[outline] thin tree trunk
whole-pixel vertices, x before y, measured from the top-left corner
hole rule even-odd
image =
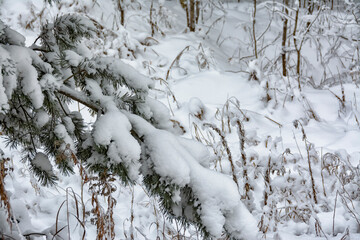
[[[196,9],[195,14],[196,12],[195,21],[197,25],[199,19],[200,13],[200,2],[201,1],[197,0],[196,1],[195,7]]]
[[[196,15],[195,10],[195,0],[189,0],[189,19],[188,26],[191,32],[194,32],[195,30],[195,19]]]
[[[301,53],[301,49],[298,45],[297,42],[297,38],[296,34],[297,30],[299,15],[299,5],[296,10],[295,17],[294,30],[293,34],[294,44],[295,49],[297,53],[297,60],[296,69],[298,84],[299,89],[301,92],[300,75],[300,69]]]
[[[119,10],[121,15],[120,18],[121,16],[120,22],[122,26],[124,26],[125,12],[123,4],[123,0],[118,0],[118,10]]]
[[[184,5],[184,9],[186,13],[187,25],[188,28],[190,28],[189,24],[190,22],[189,7],[189,3],[188,1],[190,0],[186,1]]]
[[[252,27],[253,32],[254,48],[254,53],[257,60],[258,57],[257,46],[257,42],[255,30],[256,18],[256,8],[257,2],[258,1],[254,0],[254,4],[253,9],[254,7],[253,18],[253,29]]]
[[[192,32],[194,32],[196,28],[196,25],[198,22],[200,14],[200,9],[201,9],[199,0],[180,0],[180,3],[182,7],[185,11],[186,13],[187,25],[188,29]]]
[[[155,28],[153,20],[153,0],[151,1],[150,12],[150,18],[151,32],[151,36],[153,37],[155,33]]]
[[[285,51],[287,36],[287,27],[288,21],[287,17],[284,17],[283,26],[282,44],[282,72],[284,77],[288,76],[287,75],[286,64],[286,49]],[[287,8],[288,4],[288,0],[284,0],[285,10],[285,15],[288,16],[288,10]]]

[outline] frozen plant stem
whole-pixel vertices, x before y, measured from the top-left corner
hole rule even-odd
[[[315,184],[313,174],[311,165],[311,161],[310,152],[311,144],[308,143],[307,137],[303,126],[300,121],[296,120],[294,122],[295,129],[296,128],[300,127],[298,126],[300,125],[303,136],[303,138],[302,138],[305,144],[306,149],[307,153],[308,166],[309,170],[309,175],[310,173],[312,187],[313,197],[315,204],[317,204],[317,197],[315,188]]]
[[[321,170],[320,172],[322,180],[323,192],[325,197],[327,197],[327,195],[325,189],[324,177],[323,172],[324,167],[323,166],[324,163],[323,160],[322,148],[321,151]]]
[[[337,203],[338,191],[336,193],[334,208],[333,216],[332,227],[332,232],[333,236],[336,236],[335,231],[335,216]]]
[[[309,171],[311,179],[313,195],[314,200],[315,204],[317,204],[317,200],[315,186],[312,170],[310,158],[310,148],[309,150],[310,146],[307,144],[307,140],[305,138],[305,144],[307,152],[308,162]]]
[[[245,132],[244,128],[242,124],[238,119],[236,122],[238,129],[238,133],[240,146],[241,156],[243,166],[243,177],[245,180],[244,189],[245,187],[245,193],[244,195],[245,199],[250,200],[250,195],[249,193],[252,188],[249,182],[249,180],[247,170],[247,166],[245,148]]]

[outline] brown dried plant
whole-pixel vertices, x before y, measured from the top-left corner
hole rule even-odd
[[[113,183],[117,180],[113,175],[109,174],[106,170],[97,176],[89,177],[88,179],[89,185],[90,183],[89,189],[92,194],[91,199],[91,203],[93,207],[91,211],[94,216],[91,220],[92,223],[96,225],[97,231],[97,235],[96,239],[115,239],[115,224],[113,216],[114,208],[117,203],[115,199],[112,195],[117,189],[116,185]],[[105,197],[107,207],[106,212],[99,197]]]
[[[9,173],[9,172],[13,171],[13,167],[12,169],[8,164],[8,163],[10,160],[9,158],[5,158],[3,153],[1,149],[0,150],[1,154],[0,163],[0,207],[4,207],[6,209],[7,213],[7,221],[11,229],[12,225],[12,221],[11,223],[12,216],[12,212],[11,209],[10,200],[7,194],[5,187],[5,178]]]

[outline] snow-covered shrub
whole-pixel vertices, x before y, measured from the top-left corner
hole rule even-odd
[[[359,177],[358,168],[351,159],[351,156],[344,151],[340,151],[333,153],[325,153],[321,158],[312,143],[308,142],[303,129],[303,140],[306,146],[307,155],[305,158],[300,154],[293,153],[288,149],[278,156],[276,148],[272,147],[273,154],[269,155],[268,159],[264,159],[264,162],[269,161],[264,174],[265,178],[265,184],[263,204],[263,211],[261,219],[259,223],[260,230],[266,234],[268,230],[275,232],[279,224],[305,223],[307,227],[305,231],[320,236],[328,234],[336,235],[345,231],[344,225],[347,220],[351,227],[350,220],[352,218],[354,222],[359,222],[359,217],[356,205],[353,201],[358,201],[359,184],[357,178]],[[332,231],[327,226],[324,230],[322,223],[325,222],[324,216],[331,216],[337,211],[342,211],[348,218],[342,223],[334,220]],[[340,201],[343,205],[339,208]]]
[[[286,227],[294,234],[298,235],[307,233],[319,236],[335,235],[340,233],[351,235],[345,231],[347,225],[351,232],[359,231],[355,224],[359,221],[358,209],[359,187],[358,180],[359,174],[358,155],[351,156],[344,151],[339,151],[322,155],[308,139],[303,125],[305,121],[295,121],[294,125],[301,135],[305,154],[293,152],[289,149],[281,150],[284,140],[280,137],[274,138],[270,136],[261,141],[256,134],[245,130],[245,126],[251,125],[252,119],[250,113],[240,107],[240,102],[234,98],[230,98],[222,108],[217,110],[216,116],[219,127],[214,124],[208,124],[205,119],[201,121],[195,117],[190,119],[194,125],[196,139],[206,144],[213,149],[216,169],[233,177],[234,182],[238,184],[241,200],[250,212],[257,216],[259,230],[263,233],[265,237],[273,232],[277,232],[279,228]],[[346,216],[343,221],[335,219],[333,223],[334,228],[329,228],[327,218],[335,213]],[[235,133],[239,136],[236,145],[232,144]],[[240,148],[236,149],[239,142]],[[203,122],[203,128],[199,127]],[[257,152],[253,149],[261,149]],[[233,168],[231,161],[235,163]]]
[[[233,180],[238,186],[242,202],[244,203],[248,210],[253,211],[255,208],[253,194],[254,187],[252,179],[254,178],[253,163],[254,157],[251,153],[248,157],[245,148],[245,144],[250,145],[257,145],[258,141],[255,136],[251,136],[245,132],[243,122],[250,120],[241,112],[240,103],[236,98],[229,98],[220,110],[219,108],[216,115],[221,122],[221,127],[217,127],[215,124],[211,124],[195,115],[196,119],[193,120],[196,139],[211,147],[215,156],[215,166],[216,170],[219,163],[221,173],[222,171],[232,176]],[[233,132],[236,132],[238,138],[240,154],[239,159],[234,158],[230,145],[227,139],[227,135]],[[222,165],[230,165],[224,169]],[[202,131],[200,130],[199,125],[201,126]]]

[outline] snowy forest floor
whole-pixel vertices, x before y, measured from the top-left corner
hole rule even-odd
[[[173,121],[181,127],[185,137],[196,139],[207,145],[213,159],[211,168],[237,178],[240,192],[244,196],[246,183],[250,186],[249,199],[243,199],[259,223],[265,226],[259,236],[271,239],[360,239],[360,190],[359,183],[360,145],[359,104],[360,98],[359,75],[352,81],[345,80],[340,84],[321,84],[321,72],[315,43],[306,42],[303,52],[307,59],[306,74],[313,77],[316,87],[307,81],[303,82],[302,91],[297,88],[295,77],[281,77],[281,63],[274,60],[281,55],[281,40],[276,37],[282,28],[280,17],[271,15],[264,4],[259,6],[256,27],[258,36],[267,31],[258,44],[263,49],[258,60],[252,58],[251,27],[252,3],[228,3],[213,7],[213,13],[207,12],[206,21],[198,26],[199,30],[194,33],[186,32],[186,14],[176,1],[165,1],[162,10],[156,9],[157,22],[164,32],[164,36],[157,31],[152,38],[149,20],[149,6],[151,1],[141,1],[141,11],[136,4],[127,7],[125,28],[116,25],[119,15],[114,9],[111,1],[97,1],[97,5],[90,1],[67,1],[44,8],[43,0],[29,1],[3,0],[0,12],[3,20],[26,37],[28,46],[34,42],[41,23],[61,13],[76,12],[90,16],[106,28],[96,41],[86,43],[91,50],[109,56],[119,57],[142,73],[154,79],[156,84],[151,96],[163,102],[170,110]],[[6,188],[9,194],[13,213],[19,220],[17,224],[23,235],[30,234],[33,239],[47,239],[40,234],[48,229],[65,229],[57,235],[64,238],[81,239],[84,230],[75,217],[82,188],[80,174],[59,177],[58,185],[54,187],[44,187],[39,185],[26,164],[21,163],[21,150],[7,149],[1,143],[1,147],[11,159],[11,165],[14,169],[6,179]],[[116,239],[149,239],[202,239],[194,227],[186,227],[170,221],[162,214],[156,198],[150,196],[139,181],[136,186],[122,186],[116,182],[117,190],[114,195],[117,203],[114,209]],[[86,208],[86,239],[94,239],[96,228],[91,222],[91,195],[85,184],[82,198]],[[312,170],[317,196],[317,203],[313,202],[308,160],[312,163]],[[242,153],[247,154],[247,179],[244,175]],[[74,103],[74,108],[86,113],[88,109]],[[236,119],[241,119],[244,134],[239,131]],[[328,63],[337,75],[336,63]],[[243,153],[239,140],[246,141]],[[335,173],[338,169],[344,169],[343,175]],[[342,175],[348,182],[337,181]],[[221,130],[222,136],[217,133],[216,129]],[[88,114],[88,123],[93,118]],[[268,203],[264,206],[264,195]],[[271,19],[271,27],[266,30]]]

